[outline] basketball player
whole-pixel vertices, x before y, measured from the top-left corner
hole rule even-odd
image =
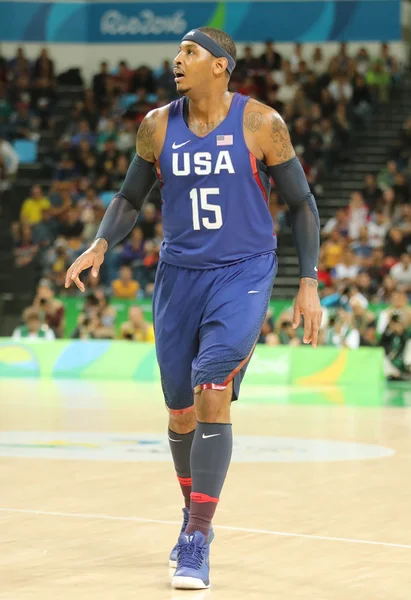
[[[301,281],[294,307],[294,328],[304,318],[304,341],[316,347],[321,318],[321,311],[317,291],[317,268],[319,249],[319,215],[301,165],[295,155],[285,123],[274,110],[254,100],[228,91],[228,82],[235,66],[236,48],[231,38],[220,29],[200,28],[186,33],[174,62],[175,82],[181,98],[164,107],[151,111],[141,123],[137,136],[137,153],[131,164],[120,192],[114,197],[105,214],[93,244],[67,271],[66,288],[73,281],[82,292],[85,288],[78,276],[91,266],[96,277],[106,252],[126,237],[134,226],[141,207],[158,179],[161,183],[164,238],[156,279],[153,306],[157,354],[163,391],[169,414],[168,436],[176,471],[185,501],[184,520],[180,537],[170,556],[170,563],[177,566],[171,583],[174,588],[197,589],[209,587],[209,549],[213,536],[211,525],[230,462],[232,449],[230,403],[238,398],[240,385],[264,321],[277,268],[273,225],[267,204],[272,177],[289,208],[294,240],[299,259]]]

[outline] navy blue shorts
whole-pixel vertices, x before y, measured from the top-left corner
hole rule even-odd
[[[276,253],[268,253],[229,266],[208,270],[198,270],[182,268],[160,262],[157,272],[153,301],[153,312],[157,357],[160,369],[162,386],[167,406],[172,411],[183,411],[192,407],[194,400],[194,390],[210,388],[223,389],[233,380],[233,401],[238,398],[240,385],[260,333],[267,310],[277,269]]]

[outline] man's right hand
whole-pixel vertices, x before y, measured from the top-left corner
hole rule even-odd
[[[103,263],[105,253],[108,247],[107,241],[103,239],[99,239],[94,242],[92,246],[77,258],[75,262],[70,267],[67,272],[65,282],[65,287],[69,288],[73,280],[82,293],[85,291],[85,287],[79,277],[82,271],[92,267],[92,276],[97,277],[102,263]]]

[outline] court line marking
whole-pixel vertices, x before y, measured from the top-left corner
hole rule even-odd
[[[411,544],[402,544],[369,540],[324,536],[312,534],[294,533],[250,528],[216,525],[213,529],[218,529],[236,532],[250,533],[284,537],[338,542],[345,543],[371,545],[407,549],[411,549]],[[119,521],[182,526],[180,521],[174,521],[151,519],[135,517],[125,517],[102,514],[84,513],[73,513],[27,509],[0,507],[0,512],[7,513],[18,513],[45,516],[52,516],[66,518],[72,518],[98,520]]]

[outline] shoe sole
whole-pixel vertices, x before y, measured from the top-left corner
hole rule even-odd
[[[211,586],[209,584],[207,585],[200,579],[190,577],[174,576],[171,584],[173,589],[199,590],[200,589],[207,589]]]

